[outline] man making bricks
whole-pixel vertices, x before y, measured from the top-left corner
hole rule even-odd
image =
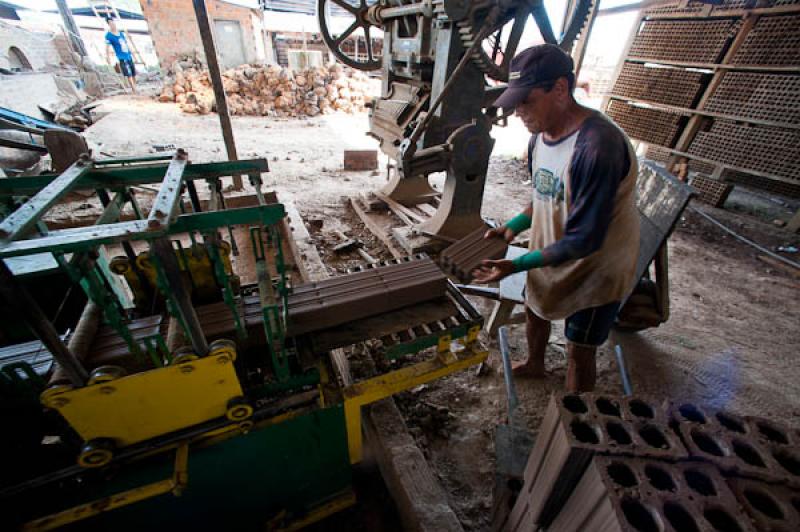
[[[578,104],[573,95],[575,81],[572,58],[555,45],[541,45],[526,49],[512,60],[508,87],[495,103],[496,107],[515,111],[532,135],[529,144],[529,167],[532,183],[532,201],[525,210],[503,225],[487,232],[486,238],[503,237],[509,242],[521,231],[530,228],[530,252],[512,260],[486,260],[475,272],[475,281],[485,283],[497,281],[516,272],[527,271],[526,295],[526,330],[529,352],[528,360],[513,367],[514,375],[543,377],[545,353],[551,330],[551,321],[564,319],[568,361],[566,387],[568,391],[592,391],[596,378],[596,350],[607,338],[622,300],[633,287],[639,244],[639,218],[635,203],[637,163],[633,148],[622,130],[602,114]]]

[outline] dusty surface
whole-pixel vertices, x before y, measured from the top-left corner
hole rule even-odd
[[[800,425],[800,368],[795,360],[800,347],[800,280],[785,271],[758,260],[757,251],[732,239],[691,211],[686,213],[670,242],[671,319],[657,329],[617,336],[626,354],[635,391],[730,409],[738,413],[762,415]],[[271,167],[266,188],[276,190],[281,201],[294,201],[306,221],[322,219],[322,228],[311,232],[332,272],[346,269],[359,261],[358,255],[334,256],[329,249],[338,242],[335,229],[364,240],[369,253],[378,258],[388,258],[378,241],[369,236],[342,198],[378,187],[384,179],[369,172],[342,172],[342,149],[374,147],[374,142],[364,136],[366,116],[333,115],[314,119],[286,121],[251,117],[233,118],[240,157],[267,157]],[[493,427],[506,418],[505,394],[501,372],[494,370],[482,378],[466,371],[401,395],[397,398],[409,426],[450,496],[451,504],[467,530],[486,530],[491,503],[493,463]],[[111,114],[90,129],[87,136],[99,151],[120,156],[148,152],[152,143],[171,143],[189,150],[192,161],[222,160],[225,156],[216,115],[196,116],[182,114],[174,105],[121,98],[105,104]],[[529,193],[521,162],[496,156],[491,163],[483,214],[502,221],[521,209]],[[549,393],[562,387],[565,363],[560,323],[556,325],[547,354],[548,373],[546,379],[521,381],[516,385],[522,401],[521,418],[532,430],[538,427]],[[749,215],[701,207],[731,227],[770,249],[783,245],[798,245],[799,238],[773,226],[771,219],[788,214],[786,207],[770,213],[766,222]],[[599,390],[616,393],[622,388],[610,347],[607,343],[599,357]],[[502,131],[495,153],[521,153],[526,142],[523,132]],[[511,342],[515,357],[521,358],[526,349],[522,326],[513,326]],[[490,307],[477,302],[487,314]],[[490,344],[496,357],[496,344]]]

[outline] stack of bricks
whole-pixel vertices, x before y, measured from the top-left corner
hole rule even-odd
[[[721,208],[724,204],[733,188],[732,185],[712,178],[700,175],[696,175],[692,178],[691,185],[698,191],[698,199],[715,207]]]
[[[483,238],[489,227],[484,225],[442,251],[439,258],[439,264],[446,273],[451,274],[463,282],[469,282],[472,278],[472,273],[480,264],[483,260],[504,258],[509,244],[501,237],[487,239]]]
[[[500,531],[574,531],[585,530],[602,531],[799,530],[800,518],[800,432],[762,418],[742,418],[726,412],[709,413],[692,404],[673,404],[641,398],[624,398],[595,394],[559,394],[552,397],[525,470],[524,483],[507,518],[498,520]]]
[[[288,298],[288,331],[291,336],[324,329],[445,296],[447,288],[447,278],[432,260],[422,254],[412,258],[406,258],[397,263],[374,267],[357,272],[294,287]]]

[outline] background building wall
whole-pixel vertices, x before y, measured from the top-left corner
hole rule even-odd
[[[183,55],[191,55],[195,54],[205,62],[205,57],[192,2],[188,0],[140,0],[143,13],[147,21],[158,58],[162,68],[168,69],[176,59]],[[259,11],[217,0],[206,1],[211,20],[226,20],[238,22],[241,27],[246,63],[264,62],[264,45],[259,39],[263,39],[262,29],[253,23],[261,21]]]

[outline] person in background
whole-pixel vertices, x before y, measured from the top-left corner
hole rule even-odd
[[[119,66],[119,72],[125,77],[135,95],[136,91],[136,70],[127,36],[124,31],[118,30],[115,20],[108,18],[108,25],[109,31],[106,33],[105,38],[107,44],[106,51],[106,56],[108,64],[113,64],[111,59],[112,49]]]

